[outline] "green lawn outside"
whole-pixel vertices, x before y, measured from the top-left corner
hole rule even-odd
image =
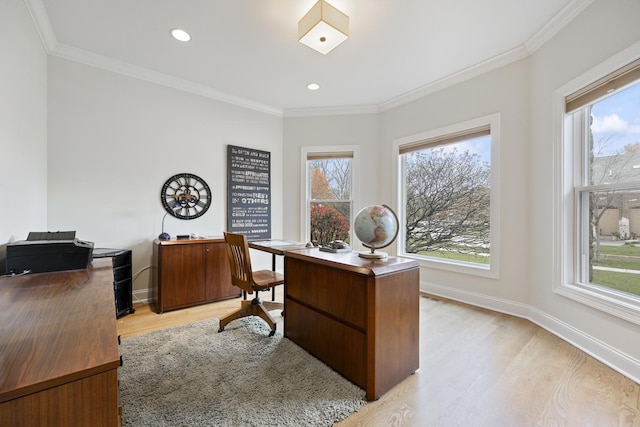
[[[640,258],[638,261],[620,260],[604,260],[604,259],[598,262],[594,262],[594,266],[602,266],[604,267],[615,268],[633,270],[640,270]]]
[[[640,270],[640,247],[636,247],[635,245],[625,245],[623,246],[601,246],[600,254],[607,255],[632,256],[637,256],[638,260],[622,260],[602,259],[598,262],[594,262],[594,266],[599,266],[624,269],[636,270]]]
[[[419,253],[419,255],[426,256],[443,259],[475,263],[489,264],[490,260],[490,257],[467,253],[463,253],[451,251],[425,251]]]
[[[599,270],[594,270],[593,275],[593,283],[602,286],[640,296],[640,275],[638,274],[615,272]]]
[[[607,271],[594,269],[593,274],[593,283],[602,286],[640,296],[640,274]],[[612,255],[637,256],[639,260],[618,260],[602,259],[598,262],[594,262],[594,266],[598,266],[631,270],[640,270],[640,248],[634,245],[626,244],[621,246],[612,246],[604,245],[600,247],[601,254]]]
[[[640,256],[640,248],[634,245],[628,244],[624,244],[626,245],[618,246],[600,245],[600,252],[603,254],[619,255],[634,256]]]

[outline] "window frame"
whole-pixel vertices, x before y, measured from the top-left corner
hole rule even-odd
[[[586,218],[580,218],[581,193],[587,189],[598,189],[603,186],[585,185],[583,173],[588,166],[588,160],[583,141],[589,125],[584,115],[586,110],[575,111],[571,114],[566,112],[567,100],[574,94],[586,91],[597,82],[617,72],[640,58],[640,43],[636,43],[608,60],[598,65],[554,91],[553,96],[554,162],[554,188],[553,261],[552,269],[554,293],[636,324],[640,324],[640,299],[625,293],[601,286],[580,282],[581,273],[580,269],[586,264],[583,259],[581,239],[585,239],[581,224]],[[588,104],[593,104],[596,100],[589,98]]]
[[[337,158],[342,153],[351,158],[351,214],[351,221],[349,225],[349,233],[350,241],[354,242],[353,222],[354,208],[358,206],[359,188],[359,146],[354,145],[336,146],[305,146],[301,147],[301,173],[302,178],[301,187],[301,200],[303,200],[301,208],[301,232],[300,241],[308,242],[310,237],[310,227],[311,177],[307,166],[307,162],[310,156],[312,157],[329,153]]]
[[[500,279],[500,229],[501,225],[500,216],[500,167],[499,163],[500,153],[500,112],[489,115],[443,127],[426,131],[394,140],[392,150],[393,157],[395,160],[392,175],[396,181],[395,186],[397,194],[397,212],[399,221],[401,225],[396,242],[396,248],[398,256],[414,259],[423,267],[448,271],[495,279]],[[423,256],[405,252],[404,242],[406,238],[405,229],[402,225],[406,222],[406,197],[404,189],[405,178],[402,163],[402,153],[407,147],[421,145],[423,141],[444,139],[487,126],[491,137],[490,238],[490,261],[488,265],[449,260]]]

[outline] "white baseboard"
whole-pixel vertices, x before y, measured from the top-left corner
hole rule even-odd
[[[133,302],[136,303],[142,302],[146,303],[150,303],[152,301],[152,297],[149,290],[136,290],[132,292]]]
[[[532,306],[468,291],[451,288],[431,283],[421,282],[420,287],[422,292],[499,312],[527,319],[546,330],[571,344],[608,366],[639,384],[640,382],[640,360],[636,359],[566,323]]]

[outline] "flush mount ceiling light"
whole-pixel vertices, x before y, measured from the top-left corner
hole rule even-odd
[[[175,28],[170,31],[170,33],[174,39],[182,42],[186,42],[190,41],[191,37],[187,32],[183,30],[178,28]]]
[[[348,16],[323,0],[319,0],[298,23],[298,34],[300,42],[323,54],[326,54],[348,38],[349,20]]]
[[[314,91],[319,89],[320,88],[319,84],[315,83],[311,83],[307,85],[308,90]]]

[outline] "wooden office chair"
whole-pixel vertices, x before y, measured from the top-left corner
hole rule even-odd
[[[284,278],[283,274],[270,270],[264,270],[252,271],[249,247],[245,235],[224,232],[228,257],[231,269],[232,284],[251,294],[255,292],[255,297],[251,300],[242,300],[240,308],[220,319],[218,332],[222,332],[227,324],[236,319],[249,316],[259,316],[268,323],[271,329],[269,336],[273,336],[276,331],[276,323],[268,311],[284,307],[282,303],[266,301],[261,300],[258,293],[284,283]]]

